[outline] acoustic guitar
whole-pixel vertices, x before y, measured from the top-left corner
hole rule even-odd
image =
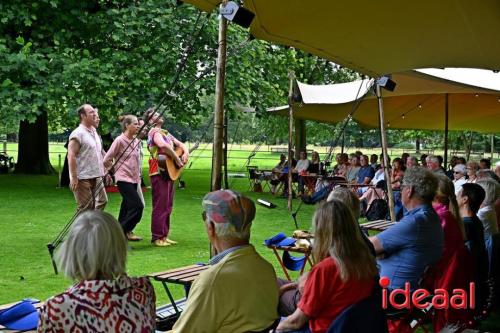
[[[169,178],[174,181],[180,177],[182,171],[187,163],[185,163],[180,169],[175,162],[170,156],[163,154],[158,154],[158,166],[161,173],[167,173]],[[174,150],[175,154],[180,158],[183,153],[182,147],[176,147]],[[190,155],[192,151],[198,148],[199,144],[197,142],[189,151]]]

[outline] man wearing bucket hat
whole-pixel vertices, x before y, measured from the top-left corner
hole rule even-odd
[[[210,260],[211,267],[199,275],[192,285],[186,307],[173,328],[172,332],[239,332],[262,331],[271,326],[277,318],[278,290],[274,268],[258,254],[249,242],[251,225],[255,215],[255,204],[249,199],[236,192],[229,190],[220,190],[206,194],[203,200],[203,211],[202,215],[208,237],[218,254]]]

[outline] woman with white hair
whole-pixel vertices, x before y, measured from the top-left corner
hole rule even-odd
[[[485,192],[485,198],[482,203],[477,213],[478,218],[480,219],[482,223],[484,228],[484,232],[485,242],[488,243],[491,236],[499,232],[497,222],[497,218],[495,208],[495,202],[500,195],[500,185],[492,179],[484,178],[478,180],[477,184],[481,186]]]
[[[453,168],[453,182],[455,189],[455,194],[456,196],[461,189],[463,184],[467,182],[466,175],[467,174],[466,170],[466,166],[463,164],[456,164]]]
[[[56,260],[66,276],[78,282],[63,293],[48,299],[41,311],[37,332],[155,332],[155,296],[153,287],[147,277],[132,278],[127,276],[125,272],[127,245],[121,226],[112,215],[99,211],[85,211],[77,217],[70,231],[67,239],[56,254]]]

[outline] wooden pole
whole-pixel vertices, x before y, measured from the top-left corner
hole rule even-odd
[[[490,147],[491,155],[491,159],[490,159],[493,164],[494,152],[495,148],[494,139],[495,135],[493,134],[491,134],[490,137],[491,143]]]
[[[288,98],[289,110],[289,129],[288,152],[288,210],[292,212],[292,201],[293,197],[292,184],[292,165],[293,157],[292,153],[293,141],[293,130],[294,126],[293,113],[293,88],[295,77],[294,72],[290,70],[289,75],[290,82]]]
[[[448,155],[448,142],[449,132],[448,128],[449,120],[449,95],[447,92],[445,95],[445,123],[444,144],[444,167],[446,171],[447,169]]]
[[[387,186],[387,190],[389,209],[391,221],[394,222],[396,221],[394,210],[394,200],[389,171],[389,162],[387,148],[387,142],[385,128],[384,112],[383,107],[383,103],[381,93],[381,89],[378,83],[375,83],[376,97],[377,95],[379,114],[382,149],[384,161],[384,170],[385,178]]]
[[[229,189],[228,175],[227,165],[228,165],[227,159],[228,153],[228,118],[227,114],[225,114],[224,121],[224,145],[223,154],[224,162],[223,160],[224,170],[224,187],[225,189]]]
[[[218,50],[215,96],[214,123],[214,131],[212,165],[211,190],[213,191],[221,189],[221,185],[222,179],[221,175],[223,155],[223,131],[224,109],[224,87],[225,73],[227,49],[226,48],[227,20],[221,16],[219,21]]]

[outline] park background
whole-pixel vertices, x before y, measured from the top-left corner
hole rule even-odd
[[[201,198],[210,189],[211,145],[202,142],[211,142],[215,79],[215,58],[217,47],[217,19],[213,16],[207,20],[191,6],[176,6],[175,1],[148,0],[131,3],[127,1],[79,1],[42,0],[38,1],[1,1],[0,6],[0,123],[0,141],[6,143],[1,146],[16,163],[16,168],[0,178],[0,303],[12,302],[27,297],[44,299],[64,290],[72,282],[59,275],[54,275],[46,247],[57,235],[75,213],[74,195],[66,188],[58,188],[58,173],[66,152],[63,145],[70,132],[78,123],[76,108],[87,101],[98,108],[101,119],[100,133],[108,139],[119,134],[118,115],[140,113],[159,102],[171,88],[175,77],[180,74],[174,90],[183,92],[169,99],[166,108],[167,126],[178,138],[191,144],[201,141],[200,149],[192,155],[193,164],[183,173],[186,189],[177,189],[172,224],[172,238],[179,241],[178,246],[161,249],[152,247],[148,242],[151,206],[147,204],[137,231],[145,240],[132,246],[128,260],[128,270],[131,275],[141,275],[208,260],[209,248],[201,218]],[[286,104],[289,80],[288,71],[293,70],[298,80],[310,84],[328,84],[346,82],[362,78],[358,73],[302,51],[248,38],[247,31],[231,24],[228,33],[229,54],[226,73],[225,106],[228,117],[228,172],[246,174],[245,163],[268,169],[276,164],[279,156],[268,147],[284,147],[288,134],[288,119],[268,114],[267,109]],[[273,198],[269,193],[252,193],[247,178],[230,178],[229,187],[244,192],[254,199],[263,197],[279,205],[273,210],[258,206],[251,242],[281,272],[273,253],[261,245],[263,240],[281,231],[290,234],[295,228],[284,199]],[[443,133],[438,131],[388,130],[389,153],[393,158],[405,151],[415,155],[426,153],[443,154]],[[450,153],[475,159],[493,156],[493,162],[499,159],[500,143],[498,135],[452,130],[449,140]],[[334,154],[340,152],[340,124],[321,124],[305,121],[308,149],[317,149],[323,159],[331,147]],[[350,121],[345,132],[345,152],[380,153],[380,134],[378,130],[362,128]],[[308,230],[314,206],[303,206],[298,214],[299,227]],[[107,211],[117,216],[121,196],[110,193]],[[155,284],[159,305],[167,301],[159,284]],[[176,73],[187,50],[193,51],[181,72]],[[150,202],[150,191],[145,193],[146,203]],[[437,115],[432,121],[442,122],[441,116]],[[257,154],[247,163],[253,151]]]

